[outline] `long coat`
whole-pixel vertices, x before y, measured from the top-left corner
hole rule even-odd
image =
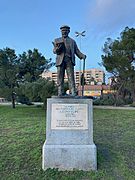
[[[54,54],[57,54],[56,59],[56,66],[60,66],[62,64],[65,54],[65,52],[63,46],[64,43],[62,37],[55,39],[53,45],[54,43],[54,48],[53,50]],[[82,54],[78,48],[76,43],[72,38],[68,37],[67,37],[69,48],[70,46],[71,56],[71,60],[74,66],[75,66],[75,54],[78,58],[83,59],[85,58],[85,55],[83,53]],[[58,49],[57,44],[61,44],[61,48],[60,46]]]

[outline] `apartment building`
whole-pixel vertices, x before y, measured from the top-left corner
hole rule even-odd
[[[86,70],[84,75],[85,79],[86,86],[87,85],[93,85],[93,80],[95,85],[96,84],[100,85],[104,83],[105,83],[105,74],[103,70],[99,69],[88,69],[90,70]]]
[[[92,85],[96,84],[100,85],[104,83],[105,83],[105,74],[103,70],[99,69],[87,69],[89,70],[85,70],[84,77],[85,77],[85,81],[86,85]],[[55,81],[57,84],[57,72],[53,72],[49,71],[47,72],[43,72],[42,74],[42,78],[50,78],[50,79]],[[82,74],[82,71],[75,71],[74,76],[75,74],[75,79],[76,85],[77,87],[80,83],[80,78]],[[65,72],[65,81],[68,81],[67,75]]]

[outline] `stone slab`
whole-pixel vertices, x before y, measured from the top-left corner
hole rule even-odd
[[[97,168],[97,158],[96,154],[97,154],[96,150],[96,146],[94,144],[92,145],[48,145],[44,144],[43,149],[43,155],[42,168],[45,170],[49,168],[57,168],[62,171],[67,170],[71,171],[75,169],[87,171],[92,170],[96,170]]]
[[[51,125],[51,129],[62,129],[66,130],[67,129],[72,130],[88,129],[88,109],[87,104],[60,104],[56,103],[58,104],[52,104],[52,114]]]

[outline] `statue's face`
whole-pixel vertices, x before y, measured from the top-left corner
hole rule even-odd
[[[70,33],[69,29],[62,29],[61,31],[62,37],[66,38],[67,36],[68,38],[69,31]]]

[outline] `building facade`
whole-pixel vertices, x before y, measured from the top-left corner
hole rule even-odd
[[[88,85],[93,85],[95,84],[100,85],[105,83],[105,74],[103,70],[99,69],[88,69],[90,70],[85,70],[84,76],[85,80],[85,84]],[[57,83],[57,72],[53,72],[49,71],[47,72],[43,72],[42,74],[42,78],[49,78]],[[81,78],[80,80],[82,73],[82,71],[75,71],[74,76],[75,74],[75,78],[76,86],[79,86],[80,84]],[[67,75],[65,72],[65,81],[68,81]]]
[[[102,97],[100,96],[111,94],[114,92],[111,90],[111,86],[109,85],[85,85],[84,88],[84,94],[83,92],[84,96],[85,96]],[[78,95],[81,96],[82,94],[82,87],[78,87]]]

